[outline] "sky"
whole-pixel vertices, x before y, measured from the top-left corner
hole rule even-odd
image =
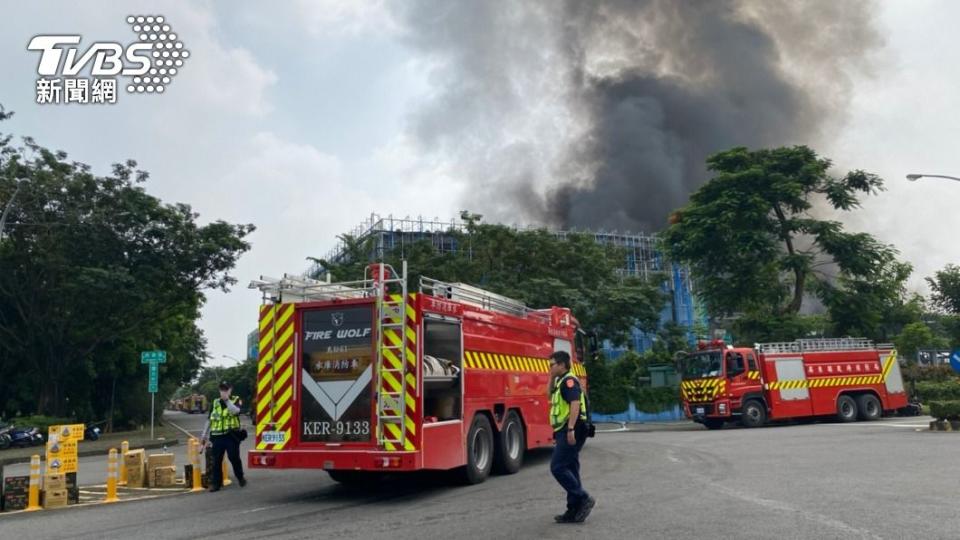
[[[471,146],[449,137],[431,147],[423,134],[425,118],[449,97],[450,60],[424,44],[424,25],[410,25],[410,14],[379,1],[204,2],[59,2],[39,0],[30,2],[5,2],[0,19],[0,104],[17,114],[1,126],[3,132],[34,137],[42,146],[62,150],[105,175],[111,164],[133,157],[150,176],[145,189],[165,202],[188,202],[205,222],[219,219],[256,225],[251,247],[232,273],[240,281],[229,294],[210,290],[200,325],[208,340],[209,364],[228,365],[245,356],[246,334],[255,327],[260,294],[245,287],[252,278],[304,272],[308,256],[325,256],[338,237],[373,214],[450,219],[466,208],[503,217],[501,194],[476,173],[497,166],[499,153],[477,165]],[[960,263],[960,245],[953,236],[960,230],[960,182],[930,179],[907,182],[908,172],[960,175],[960,160],[954,146],[960,127],[960,60],[953,23],[960,18],[960,2],[914,0],[866,4],[880,43],[869,51],[866,67],[849,73],[848,93],[832,121],[810,144],[842,169],[863,168],[885,177],[887,191],[865,200],[863,209],[844,219],[850,228],[869,232],[894,245],[915,268],[910,289],[925,293],[924,278],[949,263]],[[163,15],[191,55],[162,95],[119,94],[117,105],[36,105],[37,53],[26,48],[34,34],[81,34],[83,42],[136,40],[124,19],[140,15]],[[562,147],[535,144],[544,124],[562,130],[572,122],[546,98],[510,111],[512,120],[499,126],[498,138],[526,130],[535,150],[556,154]],[[551,78],[530,78],[527,94],[551,94]],[[430,36],[448,34],[441,20]],[[512,221],[538,221],[533,214]]]

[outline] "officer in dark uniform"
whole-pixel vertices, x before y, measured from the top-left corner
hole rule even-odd
[[[577,523],[585,521],[597,502],[583,489],[580,477],[579,453],[586,439],[586,412],[585,399],[578,379],[571,371],[571,358],[567,352],[559,351],[551,355],[550,373],[552,377],[550,419],[554,432],[555,445],[551,462],[551,472],[567,493],[567,509],[565,513],[554,517],[558,523]]]
[[[242,463],[239,452],[240,441],[237,435],[240,429],[239,408],[239,397],[235,396],[231,397],[231,385],[226,380],[219,384],[220,398],[214,401],[211,407],[209,418],[201,437],[201,448],[207,448],[207,434],[211,435],[209,439],[213,454],[213,470],[209,472],[211,476],[209,491],[214,492],[220,490],[222,485],[222,465],[225,452],[233,466],[234,474],[242,488],[246,485]]]

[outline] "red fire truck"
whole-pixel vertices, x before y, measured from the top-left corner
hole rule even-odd
[[[519,470],[526,449],[551,446],[553,441],[548,415],[549,356],[558,349],[572,353],[574,373],[585,379],[583,333],[568,308],[530,309],[521,302],[471,286],[421,278],[418,293],[408,293],[406,263],[400,273],[384,263],[369,266],[362,282],[333,283],[288,276],[281,279],[263,278],[250,284],[265,294],[260,311],[255,448],[247,454],[250,467],[323,469],[339,482],[359,482],[383,472],[457,469],[470,484],[484,481],[492,467],[509,474]]]
[[[745,427],[756,427],[771,421],[790,419],[834,416],[842,422],[879,419],[884,413],[907,408],[908,400],[893,346],[875,346],[870,340],[857,338],[833,339],[802,339],[790,342],[756,344],[754,348],[727,347],[721,340],[700,345],[700,350],[681,360],[681,398],[686,416],[710,429],[718,429],[727,422],[739,420]]]

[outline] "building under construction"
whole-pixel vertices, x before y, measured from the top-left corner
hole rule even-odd
[[[578,230],[574,231],[551,231],[558,237],[563,238],[572,233],[592,235],[600,244],[617,246],[626,250],[626,257],[620,271],[624,275],[648,279],[654,276],[664,276],[660,287],[668,296],[669,300],[661,316],[661,325],[673,321],[687,329],[691,342],[694,338],[693,329],[699,323],[706,325],[706,317],[696,304],[692,291],[692,285],[685,267],[666,261],[658,249],[656,235],[610,231]],[[370,251],[365,256],[371,261],[382,260],[386,254],[395,253],[403,254],[405,248],[424,241],[430,242],[439,252],[455,252],[465,247],[458,245],[458,238],[450,232],[466,232],[466,221],[454,219],[443,221],[439,219],[381,217],[372,213],[369,219],[345,234]],[[632,334],[631,348],[641,352],[648,349],[652,344],[653,336],[636,328]],[[335,246],[323,259],[332,262],[342,262],[349,254],[342,239]],[[315,276],[322,274],[323,269],[316,265],[308,273]],[[608,357],[616,357],[619,350],[607,346]]]

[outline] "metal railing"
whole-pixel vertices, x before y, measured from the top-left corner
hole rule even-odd
[[[546,310],[536,310],[528,307],[521,301],[501,295],[473,286],[462,283],[450,283],[424,277],[420,278],[420,291],[425,294],[455,301],[484,309],[526,318],[534,318],[549,322],[551,317]]]
[[[819,352],[847,350],[872,350],[876,349],[872,340],[864,338],[829,338],[799,339],[792,342],[782,342],[760,343],[755,344],[755,348],[760,352],[767,353],[786,353]]]

